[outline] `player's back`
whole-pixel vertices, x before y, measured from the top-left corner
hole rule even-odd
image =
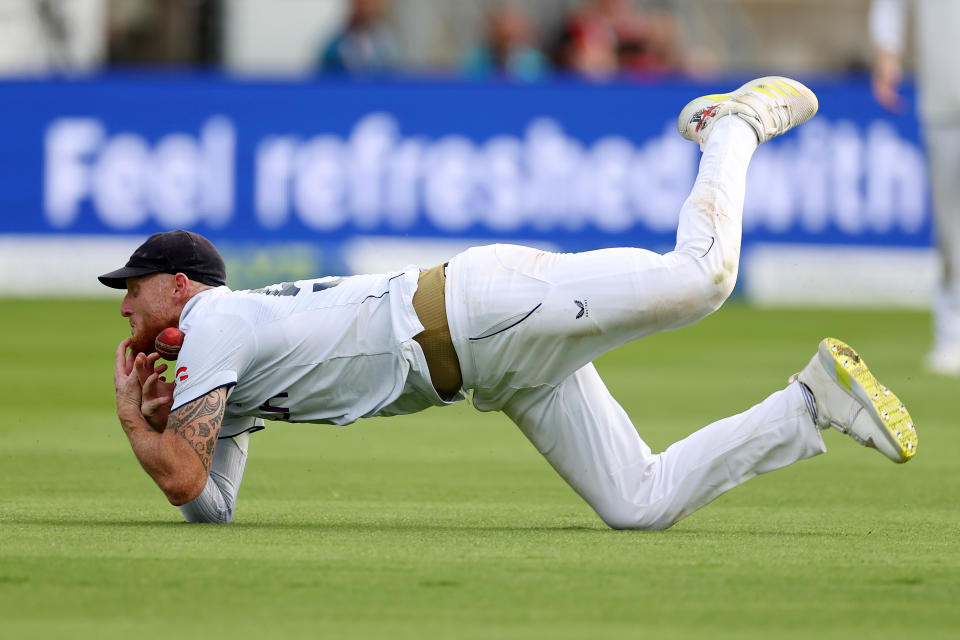
[[[228,401],[228,413],[291,421],[347,424],[361,417],[420,409],[435,403],[431,398],[400,398],[416,394],[408,377],[423,364],[412,346],[412,337],[422,329],[411,304],[419,271],[409,270],[397,273],[296,281],[258,289],[232,292],[225,288],[203,293],[193,308],[188,304],[181,321],[187,336],[181,358],[186,364],[221,385],[234,382]],[[192,349],[195,335],[203,342]],[[390,406],[400,399],[402,407]],[[423,386],[418,375],[416,387]],[[197,364],[186,361],[192,356]]]

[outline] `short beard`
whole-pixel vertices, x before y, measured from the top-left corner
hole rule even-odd
[[[131,336],[130,348],[135,353],[143,353],[147,355],[156,351],[155,342],[156,338],[162,330],[171,325],[157,316],[151,314],[144,318],[135,334]],[[176,322],[171,326],[176,326]]]
[[[160,331],[154,333],[152,338],[142,334],[131,338],[130,349],[134,354],[139,353],[149,354],[155,351],[155,339],[159,332]]]

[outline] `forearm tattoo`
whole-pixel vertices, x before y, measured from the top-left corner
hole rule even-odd
[[[170,414],[166,428],[173,430],[188,443],[197,454],[206,471],[209,472],[212,458],[216,445],[217,439],[225,408],[225,394],[223,389],[217,389],[188,404],[177,409]]]

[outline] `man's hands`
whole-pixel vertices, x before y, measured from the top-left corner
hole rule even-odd
[[[898,92],[903,73],[899,55],[895,52],[878,47],[875,52],[875,61],[872,78],[872,87],[875,98],[883,107],[894,113],[901,114],[906,110]]]
[[[166,427],[173,402],[173,396],[176,383],[163,380],[160,376],[168,368],[167,364],[156,364],[160,356],[157,352],[147,356],[141,353],[136,356],[135,365],[138,379],[142,387],[141,411],[147,421],[155,430],[162,431]]]
[[[132,339],[127,338],[121,342],[116,351],[115,358],[115,370],[114,374],[116,403],[118,416],[123,420],[124,416],[128,416],[133,412],[141,416],[140,408],[142,395],[142,388],[134,369],[135,354],[126,352]]]
[[[158,354],[128,353],[131,340],[125,339],[117,348],[115,366],[115,386],[117,413],[123,429],[140,464],[161,489],[172,504],[182,505],[196,498],[203,490],[206,484],[226,405],[227,389],[220,387],[171,412],[175,383],[164,382],[159,376],[168,368],[165,364],[157,365]]]
[[[149,354],[127,352],[131,341],[128,337],[120,343],[116,352],[115,373],[115,389],[118,415],[123,423],[124,415],[128,416],[134,411],[145,419],[152,429],[161,432],[165,429],[173,401],[175,382],[166,382],[159,376],[168,369],[166,364],[156,364],[160,357],[157,353]]]

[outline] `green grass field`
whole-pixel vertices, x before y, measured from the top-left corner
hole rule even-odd
[[[650,445],[658,451],[700,426],[746,408],[785,383],[811,356],[821,336],[834,335],[850,342],[906,403],[920,429],[919,454],[902,467],[834,432],[826,435],[829,453],[746,483],[664,533],[609,531],[504,417],[458,406],[407,417],[364,421],[347,428],[279,424],[255,436],[234,523],[226,526],[186,525],[139,468],[113,415],[112,364],[114,348],[127,330],[114,302],[0,301],[0,638],[114,637],[545,638],[656,637],[664,638],[957,637],[960,624],[960,429],[955,418],[958,383],[922,373],[929,317],[919,313],[759,311],[733,304],[692,328],[648,338],[604,357],[597,366]]]

